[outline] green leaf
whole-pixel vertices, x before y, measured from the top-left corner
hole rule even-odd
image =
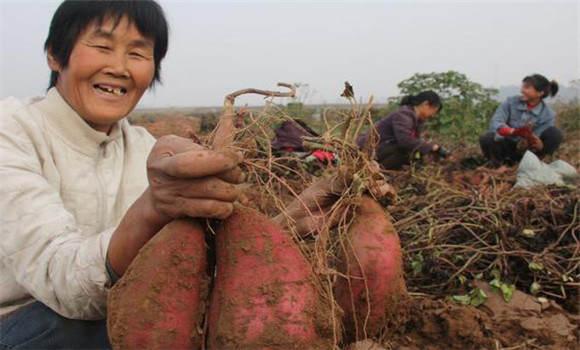
[[[470,293],[470,299],[471,297],[470,303],[472,306],[477,307],[483,304],[484,304],[487,299],[487,297],[486,293],[482,290],[478,288],[477,288]]]
[[[453,295],[452,298],[453,301],[461,305],[468,306],[466,305],[470,305],[471,301],[471,297],[468,295]]]
[[[496,278],[497,279],[492,280],[489,284],[494,288],[499,289],[501,288],[501,282],[500,280]]]
[[[461,285],[465,284],[467,282],[467,278],[463,275],[459,275],[458,278]]]
[[[534,281],[530,287],[530,293],[534,295],[538,293],[541,289],[541,285],[539,283],[535,282]]]
[[[534,230],[530,229],[525,229],[522,231],[522,235],[526,236],[527,237],[535,237],[535,233],[536,234]]]
[[[411,264],[413,271],[413,275],[416,276],[421,273],[423,269],[423,265],[422,261],[413,261]]]
[[[515,290],[515,285],[511,284],[502,283],[500,288],[505,302],[509,302],[511,299]]]
[[[573,282],[574,280],[572,276],[569,276],[565,274],[563,274],[562,277],[562,281],[565,282]]]
[[[453,295],[452,300],[457,303],[465,306],[470,305],[476,307],[480,306],[480,305],[484,304],[487,299],[487,296],[485,292],[478,287],[470,292],[466,295]]]
[[[544,269],[544,265],[540,262],[532,262],[528,264],[530,265],[529,266],[530,270],[535,271],[540,271]]]
[[[484,279],[483,278],[483,273],[479,273],[475,275],[475,279],[478,280]]]

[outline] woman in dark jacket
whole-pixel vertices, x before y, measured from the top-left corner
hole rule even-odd
[[[408,164],[413,154],[418,151],[422,154],[426,154],[430,152],[435,152],[442,151],[439,145],[425,141],[420,138],[420,130],[423,122],[434,117],[440,112],[443,107],[440,97],[434,91],[424,91],[416,95],[410,95],[403,98],[399,108],[387,117],[380,120],[375,125],[379,138],[377,144],[377,160],[383,168],[393,170],[400,169],[403,165]],[[358,141],[361,148],[369,133],[361,136]]]

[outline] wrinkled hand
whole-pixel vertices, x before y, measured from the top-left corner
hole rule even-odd
[[[242,159],[236,153],[226,150],[209,150],[189,139],[173,136],[166,136],[159,139],[153,148],[147,161],[147,169],[151,204],[155,211],[169,220],[187,217],[214,218],[225,219],[233,213],[233,202],[238,198],[238,191],[234,185],[245,181],[245,175],[238,166]]]

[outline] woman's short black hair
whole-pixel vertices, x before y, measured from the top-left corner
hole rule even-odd
[[[168,45],[168,25],[162,8],[153,0],[65,0],[57,9],[51,21],[49,33],[44,46],[45,51],[49,52],[62,68],[67,68],[71,52],[81,33],[89,24],[96,20],[99,25],[108,18],[113,18],[116,27],[124,16],[133,24],[143,36],[154,41],[154,51],[155,75],[151,85],[160,80],[160,64],[167,51]],[[58,72],[52,71],[49,88],[55,86],[58,78]]]
[[[543,99],[549,96],[554,97],[557,93],[559,89],[558,83],[554,80],[550,81],[545,77],[539,74],[532,74],[534,75],[527,76],[523,79],[523,83],[529,84],[534,87],[536,91],[544,93],[541,99]]]
[[[443,108],[443,103],[439,95],[435,92],[431,90],[426,90],[428,91],[423,91],[416,95],[408,95],[403,98],[400,104],[402,106],[417,106],[421,104],[426,101],[428,102],[431,107],[437,107],[439,113]]]

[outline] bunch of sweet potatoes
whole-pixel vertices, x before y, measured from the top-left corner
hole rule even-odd
[[[207,311],[207,342],[210,349],[261,349],[294,348],[327,349],[333,347],[333,315],[328,301],[321,298],[317,277],[313,273],[312,268],[290,236],[265,216],[251,209],[237,206],[232,216],[222,222],[216,229],[216,272],[211,292],[209,286],[207,251],[202,226],[195,220],[178,220],[168,225],[145,246],[110,294],[108,322],[110,339],[115,348],[200,349],[204,342],[204,316]],[[370,198],[364,197],[346,234],[338,268],[344,277],[339,278],[335,287],[336,301],[344,312],[343,321],[347,341],[376,336],[383,327],[401,319],[406,290],[402,274],[401,251],[397,234],[380,205]]]
[[[209,311],[208,344],[211,349],[305,349],[332,349],[333,338],[330,304],[321,300],[316,279],[311,267],[289,235],[274,224],[265,216],[251,209],[238,207],[232,216],[221,223],[216,231],[217,272],[211,293]],[[170,224],[146,244],[123,277],[111,292],[109,303],[108,326],[110,340],[113,346],[120,349],[198,349],[202,347],[203,321],[208,298],[207,255],[203,230],[195,220],[179,220]]]
[[[121,349],[200,349],[206,345],[211,349],[332,349],[337,341],[332,301],[322,297],[320,283],[311,266],[289,234],[264,215],[248,208],[237,206],[229,218],[214,226],[212,232],[207,232],[197,219],[178,220],[169,224],[145,245],[110,294],[108,309],[108,330],[112,346]],[[347,232],[340,258],[340,275],[335,287],[336,302],[344,312],[343,323],[348,341],[376,335],[385,324],[395,319],[406,293],[402,272],[400,247],[397,235],[379,204],[369,197],[364,197]],[[234,141],[233,102],[236,96],[248,92],[276,96],[290,96],[294,94],[293,85],[281,84],[292,89],[290,94],[252,89],[241,90],[226,97],[223,114],[212,141],[214,148],[226,147]],[[330,183],[330,192],[340,192],[344,184]],[[206,238],[215,231],[215,246],[206,244]],[[316,187],[306,194],[311,196],[322,188]],[[207,258],[215,256],[215,264]],[[290,206],[290,212],[299,208]],[[313,222],[308,227],[318,227]]]

